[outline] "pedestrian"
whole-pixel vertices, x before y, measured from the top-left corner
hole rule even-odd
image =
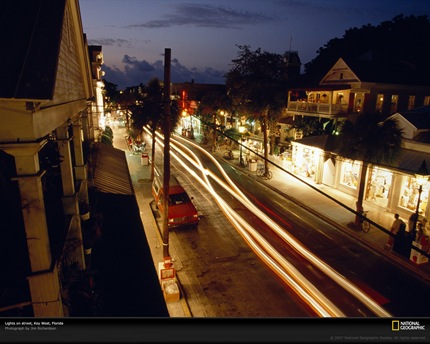
[[[408,227],[408,231],[410,232],[414,229],[414,225],[417,223],[418,219],[418,214],[416,213],[412,213],[410,217],[409,216]]]
[[[403,220],[401,220],[398,213],[397,212],[394,216],[394,220],[391,227],[390,231],[395,235],[398,233],[401,225],[404,224]],[[394,242],[394,237],[390,235],[387,243],[385,247],[385,249],[389,251],[392,247]]]
[[[415,236],[414,241],[418,243],[421,243],[421,238],[423,237],[424,233],[423,229],[423,225],[421,222],[417,224],[417,231]]]
[[[406,224],[402,223],[399,228],[399,230],[396,235],[393,246],[393,251],[405,257],[407,256],[409,259],[409,255],[407,254],[408,250],[408,239],[406,231]],[[410,247],[409,250],[410,252]]]
[[[420,226],[422,229],[422,225],[421,223],[417,223],[416,228],[412,228],[407,234],[409,238],[413,241],[415,241],[415,239],[417,235],[417,230]]]

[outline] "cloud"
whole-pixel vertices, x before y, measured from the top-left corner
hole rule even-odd
[[[174,13],[166,14],[162,19],[155,19],[147,22],[128,26],[130,28],[161,28],[177,26],[189,26],[215,28],[227,28],[240,29],[246,25],[252,25],[276,21],[275,17],[266,15],[261,13],[247,10],[237,9],[221,6],[217,6],[209,4],[189,4],[176,4]]]
[[[151,78],[155,77],[161,80],[164,80],[164,63],[161,59],[151,63],[145,60],[139,60],[135,57],[124,55],[122,61],[124,65],[123,71],[116,66],[110,66],[104,65],[102,69],[106,72],[104,78],[108,81],[118,85],[119,90],[127,87],[134,86],[141,84],[146,84]],[[175,83],[180,83],[193,80],[197,83],[218,84],[225,84],[224,76],[226,72],[207,67],[201,69],[194,67],[188,68],[180,63],[178,59],[172,59],[171,64],[171,81]]]
[[[110,46],[114,46],[121,47],[124,45],[128,45],[130,42],[128,40],[122,39],[104,38],[101,38],[97,39],[90,39],[88,43],[90,45],[95,45]]]

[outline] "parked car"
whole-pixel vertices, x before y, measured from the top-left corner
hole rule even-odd
[[[171,228],[186,226],[197,226],[199,222],[198,212],[192,201],[194,199],[189,197],[185,190],[180,184],[174,176],[171,176],[169,188],[168,219],[168,227]],[[160,175],[155,175],[152,187],[152,193],[156,205],[161,215],[163,215],[165,207],[164,204],[164,199],[163,186]]]

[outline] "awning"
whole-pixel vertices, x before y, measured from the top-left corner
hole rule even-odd
[[[95,161],[94,168],[94,185],[98,191],[106,193],[128,195],[134,195],[133,185],[131,180],[126,158],[124,151],[114,148],[110,146],[99,142],[94,145],[94,157]]]

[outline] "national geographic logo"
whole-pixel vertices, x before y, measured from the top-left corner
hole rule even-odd
[[[421,325],[419,321],[405,321],[393,320],[392,323],[392,331],[425,331],[425,325]]]

